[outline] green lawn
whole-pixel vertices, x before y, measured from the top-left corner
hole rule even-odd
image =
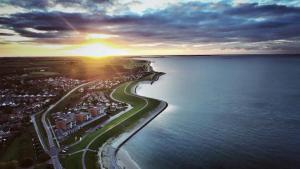
[[[86,154],[85,162],[86,164],[86,168],[89,169],[95,169],[99,168],[98,165],[98,157],[96,152],[94,152],[88,151]]]
[[[82,163],[81,159],[82,155],[82,151],[81,153],[78,153],[71,156],[67,156],[66,158],[60,157],[60,158],[65,160],[60,160],[62,165],[65,167],[63,168],[70,169],[82,169]]]
[[[31,140],[32,138],[31,132],[33,131],[32,127],[29,127],[25,130],[24,130],[20,136],[16,137],[6,150],[4,154],[1,155],[0,161],[5,161],[18,160],[18,161],[26,157],[33,158],[35,157],[35,154],[32,142]]]
[[[70,148],[69,153],[78,151],[83,149],[91,142],[93,143],[87,148],[91,149],[96,150],[108,139],[124,132],[128,127],[132,127],[139,119],[147,115],[147,113],[159,105],[160,101],[154,99],[146,98],[148,100],[148,104],[145,108],[146,102],[145,100],[135,96],[131,95],[131,90],[138,82],[126,82],[118,87],[113,94],[113,97],[124,102],[131,104],[133,108],[119,117],[113,120],[102,128],[86,136],[82,141]],[[81,153],[77,153],[76,155],[70,156],[66,158],[62,158],[62,162],[63,160],[65,165],[67,162],[76,163],[77,161],[81,161]],[[88,160],[89,164],[86,166],[88,169],[97,167],[97,160]],[[88,152],[86,155],[86,159],[96,159],[96,153],[92,153]],[[67,166],[63,166],[68,169],[70,167],[66,165]],[[144,109],[140,109],[144,107]]]
[[[105,116],[103,117],[102,117],[87,125],[86,125],[74,133],[69,135],[66,139],[61,142],[61,145],[69,145],[77,141],[80,137],[84,136],[87,131],[92,128],[95,127],[101,123],[109,118],[109,116]]]

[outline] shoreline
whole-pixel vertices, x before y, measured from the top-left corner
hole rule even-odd
[[[168,103],[164,101],[156,99],[156,100],[160,101],[160,104],[155,108],[148,113],[147,117],[142,118],[138,120],[137,124],[132,128],[118,136],[109,140],[99,148],[98,157],[98,163],[100,164],[100,168],[113,169],[119,168],[125,169],[123,168],[134,169],[140,169],[140,168],[136,162],[132,159],[130,155],[126,150],[120,148],[136,134],[155,118],[168,107]],[[141,96],[137,94],[136,90],[137,88],[143,81],[139,81],[135,86],[130,89],[131,93],[130,94],[143,99],[147,99],[147,97]],[[155,76],[152,80],[150,84],[152,84],[156,81],[160,79],[158,78],[165,73],[159,73],[159,74]]]
[[[168,105],[166,102],[162,101],[161,101],[160,105],[152,111],[148,117],[140,119],[137,125],[129,132],[127,132],[123,134],[118,138],[115,139],[119,140],[117,139],[122,139],[122,137],[126,137],[125,139],[119,142],[116,148],[113,149],[115,150],[113,159],[115,159],[118,166],[123,169],[123,168],[134,169],[138,169],[140,168],[136,163],[131,157],[127,151],[123,149],[120,148],[127,142],[142,129],[154,119],[162,112],[166,109]],[[114,147],[113,143],[112,141],[112,146]]]

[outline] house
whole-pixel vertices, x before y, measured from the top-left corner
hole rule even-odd
[[[98,114],[99,113],[96,107],[92,107],[94,108],[90,108],[89,111],[89,112],[92,117],[96,117]]]
[[[80,112],[75,114],[76,123],[81,123],[90,119],[91,117],[91,115],[89,113],[85,112]]]
[[[61,118],[59,120],[58,118],[55,122],[55,125],[57,129],[61,129],[66,130],[67,128],[67,119]]]

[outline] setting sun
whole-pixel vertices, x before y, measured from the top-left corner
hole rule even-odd
[[[71,54],[76,55],[84,56],[99,57],[111,56],[118,55],[122,55],[127,54],[127,52],[123,50],[119,49],[117,49],[113,47],[106,45],[98,43],[93,43],[95,44],[87,44],[80,46],[80,47],[70,51]]]

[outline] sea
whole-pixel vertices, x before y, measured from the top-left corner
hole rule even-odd
[[[169,103],[168,108],[140,131],[121,148],[129,153],[132,159],[138,164],[141,169],[300,169],[300,57],[285,55],[234,55],[232,56],[178,56],[155,58],[146,58],[152,62],[154,70],[167,73],[156,82],[152,84],[142,84],[138,86],[137,93],[144,96],[160,99]]]

